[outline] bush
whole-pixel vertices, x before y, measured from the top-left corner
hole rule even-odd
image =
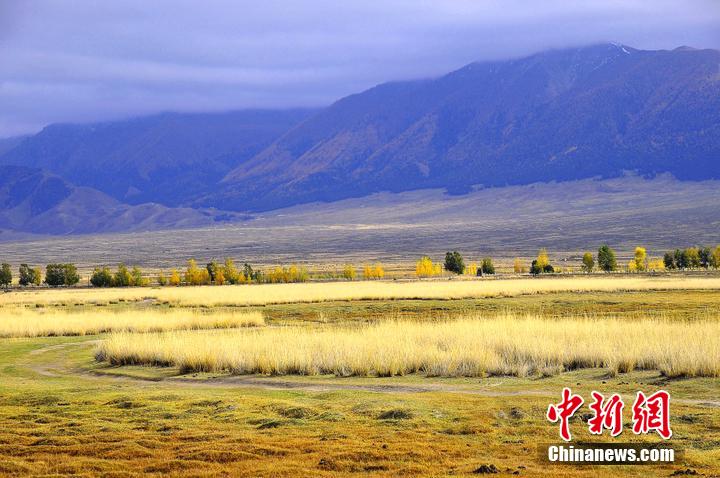
[[[444,265],[445,269],[456,274],[462,274],[465,269],[464,261],[461,255],[457,250],[452,252],[447,252],[445,257],[445,261]]]
[[[113,281],[113,285],[116,287],[127,287],[133,284],[132,283],[133,279],[130,272],[125,264],[119,264],[117,271],[114,276]]]
[[[372,265],[364,265],[363,270],[363,277],[365,280],[378,279],[382,279],[385,274],[383,266],[379,263]]]
[[[108,267],[104,267],[100,268],[95,268],[89,282],[94,286],[97,287],[111,287],[113,284],[113,275]]]

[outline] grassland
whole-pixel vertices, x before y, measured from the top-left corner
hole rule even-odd
[[[191,332],[148,334],[113,334],[99,346],[97,357],[116,365],[137,364],[162,364],[176,366],[187,371],[210,372],[229,372],[235,374],[280,374],[358,376],[391,376],[421,373],[427,376],[465,377],[551,375],[578,368],[608,368],[614,373],[635,370],[658,370],[667,377],[720,377],[720,321],[679,322],[578,319],[550,320],[535,316],[518,317],[506,316],[498,318],[473,317],[433,323],[393,321],[351,328],[328,327],[298,330],[290,328],[196,334]]]
[[[688,469],[713,477],[720,468],[720,378],[660,371],[666,362],[717,366],[720,286],[670,278],[672,286],[623,284],[603,289],[573,285],[545,289],[509,291],[508,281],[471,281],[460,287],[479,287],[498,282],[505,289],[492,294],[422,297],[424,282],[413,293],[398,297],[394,287],[416,284],[400,282],[338,284],[344,287],[390,287],[394,295],[367,298],[367,290],[356,296],[333,295],[298,303],[278,301],[273,286],[208,287],[204,288],[45,291],[2,294],[2,318],[9,309],[21,314],[65,318],[84,314],[115,317],[148,314],[164,324],[164,318],[262,314],[266,326],[226,330],[106,333],[83,336],[0,338],[0,475],[181,476],[321,476],[372,475],[470,476],[482,464],[494,464],[504,473],[526,476],[665,476]],[[564,385],[587,398],[591,390],[621,394],[629,404],[636,392],[666,389],[672,394],[673,445],[686,451],[682,462],[667,466],[577,467],[548,465],[538,460],[537,445],[558,440],[557,428],[544,418],[548,403],[556,402]],[[190,343],[173,345],[197,363],[206,355],[232,357],[238,350],[238,337],[247,337],[242,345],[279,358],[296,353],[298,357],[328,358],[326,349],[296,349],[297,341],[322,347],[324,339],[341,341],[333,348],[364,359],[390,350],[435,353],[482,353],[473,341],[476,334],[502,360],[520,356],[530,366],[484,376],[456,376],[462,361],[443,360],[446,370],[413,366],[390,378],[387,364],[349,377],[346,369],[305,369],[317,375],[274,375],[271,367],[240,376],[225,368],[184,367],[170,360],[159,365],[115,365],[94,360],[97,348],[123,337],[155,349],[167,346],[166,337],[186,337]],[[583,412],[570,423],[576,440],[611,441],[589,435]],[[621,441],[659,442],[655,435],[637,437],[626,431]],[[151,295],[165,291],[188,294],[189,300]],[[289,300],[304,289],[281,284],[293,291],[282,297]],[[229,293],[210,307],[214,293]],[[573,365],[572,358],[591,357]],[[443,281],[448,287],[465,281]],[[528,281],[541,287],[545,279]],[[257,293],[264,299],[247,299]]]
[[[355,300],[464,299],[528,295],[558,292],[611,292],[665,290],[720,290],[720,277],[655,276],[593,275],[594,276],[569,278],[559,277],[473,280],[376,281],[246,285],[223,286],[105,289],[69,289],[14,291],[0,295],[0,305],[39,304],[106,304],[111,302],[153,300],[186,306],[239,306]]]
[[[258,312],[227,312],[210,314],[199,310],[179,310],[175,309],[163,310],[152,309],[138,310],[77,310],[73,311],[15,308],[5,308],[0,316],[0,337],[25,337],[87,335],[121,331],[130,332],[152,332],[172,330],[222,329],[265,325],[262,314]]]

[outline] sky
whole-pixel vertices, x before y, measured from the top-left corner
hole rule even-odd
[[[342,97],[387,81],[439,76],[471,62],[517,57],[548,49],[612,41],[643,49],[671,49],[681,45],[720,49],[720,0],[623,0],[550,1],[428,0],[227,0],[112,0],[0,0],[0,138],[31,133],[55,122],[94,122],[168,111],[222,111],[246,108],[276,108],[327,105]]]

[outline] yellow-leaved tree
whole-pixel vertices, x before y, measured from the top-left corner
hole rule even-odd
[[[515,273],[520,273],[524,272],[524,268],[521,259],[517,256],[514,260],[513,269]]]
[[[537,266],[542,270],[544,270],[549,264],[549,259],[548,254],[545,248],[544,248],[539,251],[536,261],[537,259]]]
[[[434,266],[432,260],[427,256],[423,256],[416,264],[416,277],[429,277],[434,275]]]
[[[466,269],[465,273],[468,275],[475,276],[477,275],[478,267],[477,263],[473,262],[472,262]]]
[[[172,269],[171,272],[168,282],[171,286],[179,286],[181,282],[180,274],[178,273],[177,269]]]
[[[633,261],[635,264],[633,271],[641,272],[647,270],[647,252],[645,248],[639,246],[635,248]]]
[[[350,281],[355,280],[356,276],[356,271],[355,267],[351,264],[347,264],[344,266],[343,273],[343,278]]]

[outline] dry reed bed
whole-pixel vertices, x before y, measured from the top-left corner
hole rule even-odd
[[[72,312],[68,311],[5,309],[0,314],[0,337],[20,337],[88,335],[117,331],[136,332],[157,332],[171,330],[191,330],[248,327],[264,325],[264,318],[260,312],[212,313],[204,313],[200,311],[171,309],[167,310],[131,310],[114,312],[109,310]]]
[[[493,297],[558,292],[597,292],[693,289],[720,290],[720,277],[685,277],[681,276],[637,277],[602,275],[603,276],[505,279],[467,280],[388,281],[372,281],[222,286],[110,289],[74,289],[40,290],[0,294],[0,306],[16,304],[91,303],[105,303],[122,300],[133,301],[152,299],[190,306],[257,305],[341,300],[420,299],[455,299]]]
[[[658,370],[668,376],[720,376],[720,321],[673,322],[660,320],[569,319],[553,320],[534,316],[518,318],[509,316],[488,319],[472,317],[451,321],[428,323],[391,321],[356,327],[284,328],[186,333],[174,332],[155,334],[113,334],[98,347],[96,358],[118,365],[133,364],[174,365],[187,371],[228,372],[235,374],[334,374],[340,376],[389,376],[420,373],[430,376],[551,375],[575,368],[606,367],[618,373],[638,369]]]

